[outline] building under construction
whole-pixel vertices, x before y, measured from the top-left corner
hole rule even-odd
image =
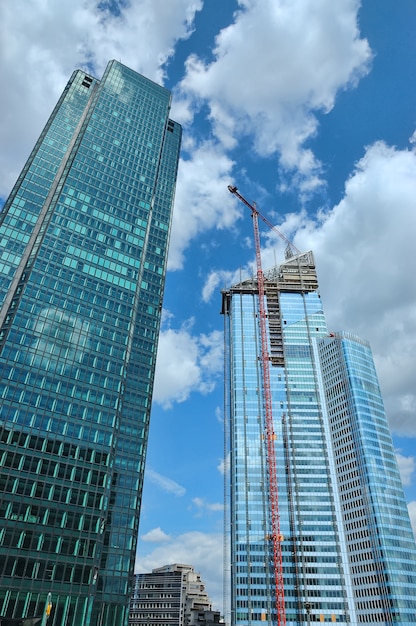
[[[272,624],[296,626],[316,622],[387,625],[416,623],[416,548],[369,344],[349,333],[328,333],[319,291],[313,253],[290,255],[283,264],[263,274],[261,266],[256,209],[250,205],[255,225],[257,275],[235,285],[222,293],[226,352],[225,378],[227,419],[226,445],[230,458],[227,482],[228,517],[226,521],[227,573],[231,603],[226,614],[231,626],[250,626]]]

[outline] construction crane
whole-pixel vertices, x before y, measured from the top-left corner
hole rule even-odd
[[[238,192],[237,188],[229,185],[227,189],[250,209],[253,221],[257,274],[259,310],[259,318],[261,353],[260,358],[263,380],[263,388],[265,419],[267,468],[269,484],[269,496],[271,531],[269,538],[272,546],[277,622],[278,626],[285,626],[286,622],[281,543],[283,539],[280,530],[280,519],[278,501],[278,490],[276,464],[275,441],[272,407],[269,363],[270,363],[268,335],[267,333],[264,280],[262,268],[259,230],[258,221],[259,216],[267,223],[257,210],[256,206],[251,204],[242,196]],[[289,243],[288,239],[279,233]]]
[[[259,218],[286,243],[286,249],[285,254],[286,258],[301,254],[301,251],[275,226],[264,216],[259,212],[255,206],[250,204],[238,191],[237,187],[234,187],[228,184],[228,190],[232,193],[243,203],[252,211],[254,210]]]

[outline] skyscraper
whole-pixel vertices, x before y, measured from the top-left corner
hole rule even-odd
[[[50,117],[0,215],[0,365],[1,371],[0,404],[0,615],[15,617],[42,615],[49,592],[52,604],[48,625],[120,626],[127,623],[129,595],[134,562],[155,364],[181,133],[181,127],[169,118],[170,92],[117,62],[110,61],[101,81],[75,70]]]
[[[369,344],[365,341],[349,333],[341,332],[321,339],[318,344],[328,418],[345,531],[346,548],[350,570],[354,600],[358,622],[413,624],[416,620],[416,551],[396,459]]]
[[[285,623],[295,626],[319,621],[346,624],[370,623],[383,625],[416,623],[416,549],[370,349],[367,343],[349,334],[328,334],[318,286],[313,255],[309,252],[292,257],[266,273],[264,285],[267,314],[267,332],[280,528],[281,567],[283,578]],[[276,621],[275,563],[272,557],[271,510],[264,411],[265,395],[261,362],[261,344],[257,278],[240,282],[223,293],[223,308],[227,352],[226,375],[227,403],[229,407],[231,626],[272,623]]]

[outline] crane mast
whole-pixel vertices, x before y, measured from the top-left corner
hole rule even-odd
[[[262,269],[260,241],[258,219],[260,215],[255,206],[251,204],[242,196],[238,192],[237,188],[229,185],[228,189],[233,194],[251,210],[253,225],[255,246],[259,309],[259,320],[261,351],[260,359],[263,379],[263,391],[265,418],[267,468],[269,484],[269,498],[271,529],[271,533],[269,537],[272,546],[277,620],[278,626],[286,626],[283,574],[280,523],[278,500],[278,490],[276,465],[275,440],[272,406],[270,378],[270,366],[269,345],[267,329],[267,316],[265,302],[264,275]],[[264,222],[266,220],[261,216]]]

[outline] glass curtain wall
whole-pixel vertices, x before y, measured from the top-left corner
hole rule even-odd
[[[266,278],[266,285],[271,363],[270,372],[279,499],[280,525],[283,536],[282,549],[286,615],[287,624],[295,625],[319,621],[349,623],[351,608],[342,547],[343,539],[337,512],[338,495],[333,465],[330,458],[329,431],[326,427],[317,351],[317,339],[328,334],[317,287],[309,288],[302,287],[302,274],[305,269],[316,279],[309,254],[298,259],[298,264],[288,264],[292,286],[283,286],[284,278],[276,267]],[[231,558],[231,624],[238,625],[273,624],[276,620],[274,595],[274,573],[270,547],[270,525],[264,415],[264,397],[260,357],[257,284],[253,281],[247,281],[233,287],[223,294],[223,311],[226,315],[226,338],[229,345],[230,396]]]
[[[81,71],[74,72],[0,215],[0,364],[1,372],[0,395],[0,615],[18,618],[42,614],[50,592],[53,601],[49,625],[125,625],[134,563],[150,410],[181,129],[169,118],[170,92],[119,63],[112,60],[100,82]]]
[[[319,346],[335,460],[337,469],[348,555],[359,622],[387,625],[395,623],[410,625],[416,623],[416,549],[392,441],[370,347],[366,341],[345,331],[322,339]]]

